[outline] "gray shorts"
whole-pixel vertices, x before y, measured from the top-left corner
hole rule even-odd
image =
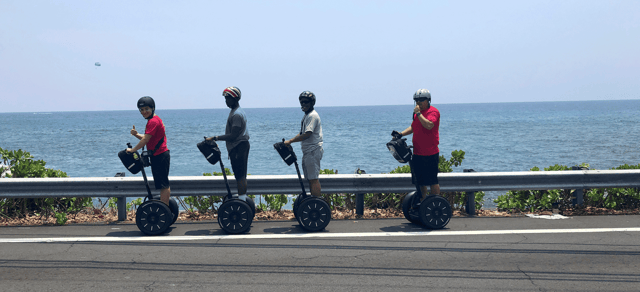
[[[323,151],[322,147],[317,149],[303,154],[302,162],[302,166],[304,177],[308,180],[318,179],[320,170],[320,161],[323,155]]]

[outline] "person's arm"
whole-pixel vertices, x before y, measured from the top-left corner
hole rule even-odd
[[[401,132],[399,133],[403,136],[411,135],[413,132],[412,128],[410,125],[409,127]]]
[[[299,134],[297,135],[293,138],[284,142],[286,146],[288,146],[295,142],[299,142],[308,139],[310,136],[311,138],[312,133],[313,132],[309,131],[303,134]]]
[[[132,135],[137,138],[137,139],[142,140],[144,136],[138,133],[135,127],[135,126],[134,124],[130,132],[131,134]]]
[[[140,141],[135,147],[127,149],[127,152],[134,152],[144,147],[149,141],[152,137],[152,135],[148,134],[146,134],[143,136],[139,134],[138,135],[142,136],[141,140]]]
[[[429,121],[426,117],[421,114],[419,105],[414,108],[414,114],[416,114],[418,119],[423,127],[427,129],[427,130],[431,130],[435,125],[433,122]]]
[[[218,136],[214,136],[209,138],[207,138],[207,140],[211,140],[228,141],[232,141],[236,139],[241,134],[242,128],[242,127],[237,126],[233,126],[230,134]]]

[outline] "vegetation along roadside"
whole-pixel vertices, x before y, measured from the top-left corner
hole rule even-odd
[[[476,192],[475,199],[477,216],[516,216],[526,213],[549,214],[554,211],[564,215],[621,214],[637,214],[640,207],[640,192],[638,188],[584,189],[584,205],[579,207],[572,206],[574,190],[520,191],[510,191],[494,200],[498,210],[487,210],[482,208],[485,201],[484,192]],[[89,198],[42,198],[34,199],[12,198],[0,198],[0,226],[51,225],[61,225],[75,223],[109,223],[117,221],[116,198],[111,198],[106,200]],[[369,193],[364,195],[365,203],[364,216],[355,215],[355,194],[323,194],[324,198],[331,206],[333,219],[358,219],[403,218],[401,202],[406,193]],[[68,177],[64,171],[46,168],[46,162],[36,159],[28,152],[21,150],[5,150],[0,147],[0,176],[17,178],[36,177]],[[217,218],[217,209],[223,198],[216,196],[193,196],[177,198],[184,210],[178,219],[182,221],[197,220],[212,220]],[[291,210],[283,210],[284,206],[292,202],[293,196],[281,194],[266,194],[261,196],[251,196],[256,202],[256,220],[295,220]],[[451,203],[455,216],[466,216],[465,209],[466,194],[462,192],[443,192],[442,195]],[[440,157],[439,172],[451,172],[462,164],[465,154],[461,149],[452,152],[450,158]],[[135,210],[143,202],[140,198],[127,203],[128,221],[132,221],[135,216]],[[544,168],[544,171],[571,170],[569,166],[556,165]],[[389,173],[411,173],[408,164],[394,169]],[[625,165],[611,169],[640,169],[640,165]],[[219,176],[223,173],[214,172],[202,174],[206,176]],[[335,174],[334,170],[324,169],[321,174]],[[224,169],[228,176],[233,174],[228,169]],[[537,166],[530,171],[541,171]],[[586,163],[580,167],[589,167]]]

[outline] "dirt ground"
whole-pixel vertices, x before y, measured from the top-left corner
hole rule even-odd
[[[117,222],[117,213],[113,211],[109,212],[104,210],[94,209],[74,214],[68,215],[66,224],[113,224]],[[389,209],[365,209],[363,217],[355,214],[355,210],[332,210],[332,220],[369,219],[396,218],[404,218],[401,210]],[[603,215],[636,215],[640,214],[639,209],[621,210],[609,210],[601,208],[586,207],[566,210],[556,210],[557,213],[566,216]],[[4,217],[0,218],[0,226],[23,226],[56,225],[56,221],[55,217],[47,217],[32,214],[24,218],[8,218]],[[476,217],[521,217],[527,214],[552,215],[552,211],[528,212],[511,212],[481,209],[477,211]],[[260,221],[275,220],[295,220],[292,210],[272,211],[258,211],[255,215],[254,220]],[[192,213],[181,212],[177,220],[182,222],[208,220],[217,220],[217,215],[210,213],[200,214],[197,212]],[[134,223],[135,219],[135,211],[129,211],[127,215],[127,220],[122,223]],[[463,211],[455,210],[452,217],[464,217],[469,216]]]

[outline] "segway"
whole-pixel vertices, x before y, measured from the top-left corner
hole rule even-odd
[[[402,135],[398,134],[394,131],[392,140],[387,143],[387,147],[399,163],[409,163],[411,169],[412,179],[412,183],[416,186],[416,191],[408,193],[403,200],[402,205],[403,213],[406,219],[415,224],[421,224],[430,229],[440,229],[445,227],[449,222],[452,215],[452,211],[451,206],[447,200],[443,197],[438,195],[428,195],[424,200],[420,201],[422,194],[420,187],[416,181],[415,175],[413,171],[411,146],[406,145],[406,138],[402,138]]]
[[[147,235],[157,235],[165,233],[168,229],[177,219],[179,213],[179,209],[176,200],[171,197],[169,206],[160,201],[160,195],[153,196],[150,189],[144,168],[149,166],[150,153],[144,150],[142,157],[137,151],[132,153],[127,153],[126,149],[119,152],[118,155],[123,164],[132,174],[136,174],[141,171],[146,186],[147,194],[142,204],[137,208],[136,215],[136,224],[140,230]],[[130,143],[127,143],[128,148],[133,148]]]
[[[315,232],[322,230],[330,223],[331,217],[331,210],[329,205],[324,199],[307,194],[301,177],[296,155],[291,146],[286,146],[284,143],[285,139],[282,140],[284,141],[274,144],[274,147],[284,161],[289,166],[294,163],[302,191],[295,200],[293,206],[293,212],[295,217],[301,226],[306,230]]]
[[[219,162],[227,190],[227,195],[224,197],[223,202],[218,209],[218,222],[220,227],[228,233],[235,234],[246,232],[250,227],[255,214],[255,204],[253,200],[247,196],[245,201],[236,196],[232,195],[223,164],[221,158],[221,152],[216,142],[212,140],[207,141],[205,136],[205,140],[197,144],[198,148],[210,164],[214,165]]]

